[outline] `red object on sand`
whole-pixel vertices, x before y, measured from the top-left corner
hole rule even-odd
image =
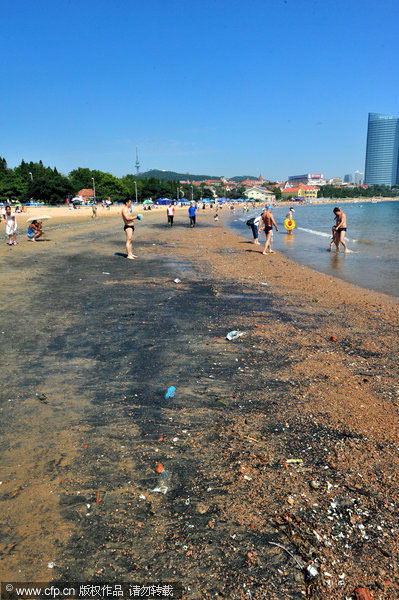
[[[96,505],[99,505],[100,495],[100,490],[97,490]]]
[[[158,473],[162,473],[164,470],[164,466],[160,463],[158,463],[156,467],[156,472]]]
[[[85,450],[86,449],[89,447],[86,445],[83,446]]]
[[[359,587],[354,590],[355,598],[357,600],[372,600],[370,593],[368,589],[363,587]]]
[[[338,338],[334,335],[333,335],[330,337],[331,341],[336,341],[337,339]]]

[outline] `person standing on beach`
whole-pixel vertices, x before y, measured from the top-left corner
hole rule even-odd
[[[138,257],[132,254],[132,245],[134,229],[134,221],[138,218],[132,216],[130,209],[132,202],[130,199],[124,201],[124,206],[121,213],[124,224],[124,229],[126,236],[126,241],[127,259],[135,259]]]
[[[97,204],[94,202],[93,201],[92,208],[92,218],[97,218]]]
[[[264,256],[268,253],[275,253],[271,248],[271,241],[273,225],[278,232],[278,228],[272,214],[272,206],[268,205],[259,222],[258,232],[264,230],[266,235],[266,240],[264,249],[262,253]]]
[[[169,223],[172,228],[173,224],[175,210],[174,206],[170,202],[167,208],[167,213],[168,225]]]
[[[334,243],[335,243],[338,252],[340,252],[340,243],[344,248],[345,253],[348,251],[346,243],[344,239],[347,228],[346,214],[342,210],[340,207],[334,207],[333,211],[335,215],[335,224],[332,229],[332,239],[329,250],[331,251]]]
[[[195,202],[191,202],[188,210],[190,221],[190,227],[192,228],[196,226],[196,207],[194,203]]]
[[[17,245],[16,239],[17,223],[15,215],[16,214],[11,212],[11,207],[7,205],[5,212],[6,230],[6,234],[9,238],[9,245]]]

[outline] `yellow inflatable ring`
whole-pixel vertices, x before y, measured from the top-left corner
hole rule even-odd
[[[296,225],[295,226],[295,221],[292,219],[287,218],[286,220],[285,218],[284,224],[285,228],[289,231],[293,230],[294,229]]]

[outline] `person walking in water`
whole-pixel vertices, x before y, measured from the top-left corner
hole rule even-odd
[[[127,259],[135,259],[138,257],[132,254],[132,245],[134,229],[134,222],[139,217],[133,217],[131,213],[130,208],[132,203],[130,199],[124,201],[124,206],[121,213],[124,224],[124,229],[126,236],[126,243]]]
[[[167,213],[168,225],[169,223],[172,228],[173,224],[175,210],[174,206],[170,202],[167,208]]]
[[[295,212],[294,208],[290,207],[288,213],[286,215],[286,219],[288,219],[290,221],[294,220],[293,219],[293,213]],[[292,235],[292,230],[290,229],[288,229],[288,234],[291,235]]]
[[[271,241],[273,225],[278,232],[278,228],[272,214],[272,206],[268,205],[260,220],[258,230],[259,232],[264,230],[266,235],[266,240],[264,249],[262,253],[264,256],[268,253],[275,253],[271,248]]]
[[[340,244],[343,246],[345,254],[348,251],[346,243],[344,239],[347,228],[346,214],[342,210],[340,207],[334,207],[333,211],[335,215],[335,224],[332,229],[332,238],[329,249],[331,252],[334,242],[339,253],[340,251]]]
[[[6,234],[9,238],[9,245],[17,245],[16,239],[17,223],[15,213],[11,211],[11,206],[6,206],[5,212],[6,230]]]

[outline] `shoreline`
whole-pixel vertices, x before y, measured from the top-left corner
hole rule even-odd
[[[292,273],[292,262],[279,253],[264,257],[252,245],[228,229],[209,212],[199,211],[197,228],[189,229],[187,215],[179,214],[172,229],[166,226],[166,211],[151,211],[136,227],[133,245],[138,261],[124,260],[124,235],[119,211],[100,220],[55,221],[49,243],[23,243],[2,251],[2,277],[13,285],[3,286],[2,327],[7,376],[1,383],[2,432],[0,501],[4,534],[0,549],[0,571],[3,580],[130,580],[181,580],[187,600],[212,599],[216,593],[235,600],[247,599],[249,589],[254,600],[293,600],[306,592],[308,581],[295,562],[267,542],[280,543],[306,564],[313,561],[321,575],[311,583],[316,597],[331,600],[348,594],[363,581],[372,586],[374,600],[386,599],[390,582],[398,582],[397,563],[399,517],[394,507],[399,463],[398,394],[396,374],[398,303],[388,296],[360,288],[300,266]],[[158,484],[157,463],[163,464],[169,476],[166,494],[152,492]],[[226,340],[226,333],[234,329],[245,334],[233,343]],[[176,398],[165,401],[165,389],[176,385]]]

